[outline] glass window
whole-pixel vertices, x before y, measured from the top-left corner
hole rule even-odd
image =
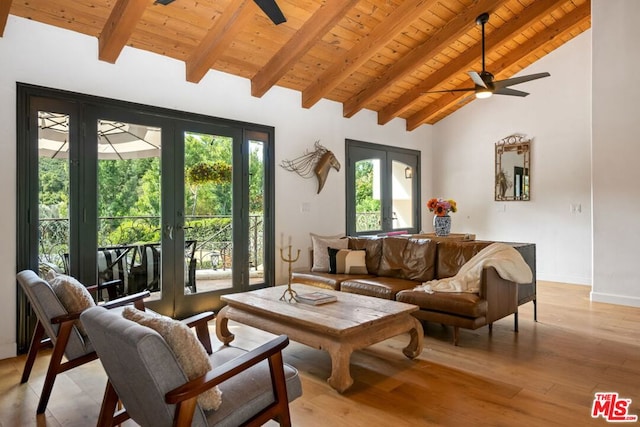
[[[420,229],[419,190],[420,162],[420,153],[417,151],[351,140],[346,140],[347,160],[347,233],[351,235],[366,234],[378,234],[399,231],[416,234]]]

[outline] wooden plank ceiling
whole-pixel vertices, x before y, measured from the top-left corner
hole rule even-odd
[[[350,117],[365,108],[377,112],[379,124],[384,124],[397,117],[405,118],[408,130],[437,122],[471,101],[480,102],[466,92],[424,94],[429,91],[473,87],[468,71],[481,71],[481,27],[474,22],[479,14],[489,12],[490,19],[486,26],[486,69],[495,75],[496,80],[510,77],[590,27],[590,0],[276,0],[288,21],[275,26],[252,0],[177,0],[165,6],[150,0],[2,0],[0,8],[0,36],[5,29],[8,13],[99,38],[99,60],[115,63],[125,45],[185,61],[186,80],[197,83],[212,69],[251,79],[251,95],[261,98],[274,84],[301,92],[303,108],[310,108],[323,98],[343,103],[344,117]],[[525,83],[515,89],[527,91]]]

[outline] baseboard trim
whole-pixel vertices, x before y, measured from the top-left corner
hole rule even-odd
[[[583,276],[571,276],[552,274],[546,274],[538,270],[536,273],[537,281],[546,281],[572,284],[592,286],[592,278]]]
[[[640,307],[640,297],[627,296],[621,295],[612,294],[595,292],[592,291],[590,294],[590,298],[592,302],[608,303],[612,304],[628,306],[635,307]]]
[[[17,355],[17,343],[13,342],[15,343],[3,344],[5,345],[0,345],[0,360],[16,357]]]

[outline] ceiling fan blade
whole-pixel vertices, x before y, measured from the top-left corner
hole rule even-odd
[[[466,88],[462,89],[458,89],[444,90],[431,91],[423,92],[422,95],[440,93],[459,92],[463,92],[474,91],[477,89],[475,88]]]
[[[494,83],[494,87],[497,89],[519,84],[541,78],[548,77],[551,75],[547,72],[542,72],[544,73],[539,73],[508,79],[496,81]]]
[[[480,74],[474,71],[469,71],[468,73],[472,80],[475,84],[482,87],[487,88],[486,84],[480,75]]]
[[[287,21],[282,12],[278,6],[275,0],[253,0],[271,20],[277,25]]]
[[[514,96],[525,97],[530,94],[529,93],[509,88],[499,88],[501,89],[496,89],[493,93],[493,94],[504,95],[509,95]]]

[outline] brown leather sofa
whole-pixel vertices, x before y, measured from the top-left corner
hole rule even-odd
[[[293,273],[293,281],[324,288],[400,301],[418,305],[421,309],[413,315],[420,319],[452,326],[454,330],[454,344],[458,344],[459,328],[476,329],[486,325],[491,326],[493,322],[514,313],[514,330],[518,328],[517,317],[518,305],[531,301],[536,303],[535,244],[523,243],[508,243],[518,250],[532,270],[534,280],[530,283],[517,285],[501,278],[494,268],[485,268],[482,273],[480,290],[478,294],[462,293],[428,293],[412,290],[418,285],[426,281],[454,276],[463,265],[478,252],[493,242],[487,241],[436,241],[425,238],[403,237],[348,237],[349,249],[365,249],[368,275],[335,274],[307,271]]]

